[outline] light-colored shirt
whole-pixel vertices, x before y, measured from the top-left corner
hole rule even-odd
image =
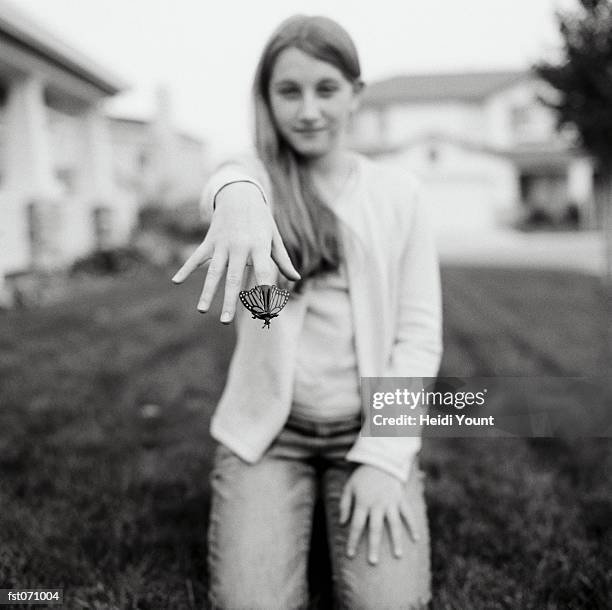
[[[340,226],[345,252],[359,373],[361,377],[436,377],[442,353],[442,314],[439,264],[429,214],[420,197],[417,183],[410,171],[354,153],[359,163],[352,193],[333,208],[341,220]],[[240,305],[236,312],[237,343],[231,360],[226,384],[211,421],[211,435],[249,463],[257,462],[285,425],[290,412],[299,339],[305,315],[305,299],[291,297],[282,312],[265,332]],[[379,467],[406,482],[421,446],[421,436],[376,437],[367,435],[370,426],[362,431],[345,457],[349,460]],[[233,179],[255,179],[267,194],[272,212],[275,206],[270,181],[262,162],[255,157],[247,155],[236,162],[222,166],[208,180],[201,199],[201,207],[205,220],[211,220],[213,199],[218,189]],[[243,281],[243,288],[255,285],[252,266]]]
[[[305,295],[306,309],[303,325],[298,341],[291,412],[305,418],[321,421],[354,417],[361,412],[360,383],[356,352],[353,320],[345,262],[343,260],[339,269],[307,280]]]

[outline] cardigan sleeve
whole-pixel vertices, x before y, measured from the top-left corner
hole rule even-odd
[[[206,224],[210,224],[214,207],[215,198],[219,190],[228,183],[235,181],[248,181],[254,183],[261,191],[265,201],[269,204],[270,182],[263,164],[254,153],[244,153],[232,156],[216,166],[204,186],[200,198],[200,213],[203,220]]]
[[[383,373],[382,377],[437,377],[443,349],[442,332],[442,303],[439,264],[432,225],[429,212],[415,189],[411,228],[403,246],[400,276],[400,298],[395,336],[390,358]],[[421,436],[389,437],[378,437],[360,435],[347,455],[347,459],[376,466],[396,476],[404,482],[408,480],[415,457],[421,448]]]
[[[442,301],[439,262],[430,212],[421,198],[418,188],[415,192],[411,227],[403,247],[400,275],[400,298],[395,338],[390,359],[383,376],[388,377],[435,377],[438,373],[443,350],[442,323]]]

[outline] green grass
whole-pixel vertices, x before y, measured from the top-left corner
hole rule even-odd
[[[208,432],[209,418],[221,392],[234,340],[234,329],[218,323],[219,301],[205,317],[195,311],[202,280],[194,278],[180,288],[170,284],[172,270],[113,281],[102,290],[85,292],[72,301],[34,312],[3,312],[0,316],[0,587],[65,587],[66,608],[202,608],[206,596],[205,539],[209,502],[208,478],[213,446]],[[608,439],[425,439],[421,464],[427,472],[427,497],[432,539],[434,608],[605,608],[612,597],[612,445]],[[596,279],[576,274],[551,271],[453,268],[443,269],[445,344],[441,375],[602,375],[611,369],[607,305]],[[326,607],[321,569],[313,574],[319,608]],[[144,417],[143,405],[159,405],[158,417]]]

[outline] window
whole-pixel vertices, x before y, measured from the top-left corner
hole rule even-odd
[[[60,168],[57,168],[55,173],[58,181],[62,186],[66,195],[73,195],[75,192],[75,172],[73,168],[64,167]]]
[[[96,247],[101,250],[109,248],[112,243],[113,225],[113,213],[112,209],[106,206],[99,206],[93,209],[93,219]]]
[[[525,106],[516,106],[511,109],[511,113],[510,117],[512,130],[516,135],[523,133],[529,127],[530,121],[530,112],[529,107]]]
[[[143,171],[147,168],[149,161],[149,157],[146,151],[144,150],[143,150],[139,152],[138,157],[137,165],[139,170]]]

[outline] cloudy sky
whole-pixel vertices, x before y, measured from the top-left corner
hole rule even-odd
[[[258,57],[268,36],[279,22],[294,13],[321,14],[337,19],[354,38],[360,54],[363,78],[366,82],[401,73],[476,69],[523,68],[543,56],[554,56],[558,39],[553,10],[575,6],[573,0],[439,0],[435,3],[412,0],[261,0],[257,2],[244,0],[12,0],[15,4],[49,30],[131,83],[131,90],[112,101],[108,109],[115,114],[146,117],[152,113],[154,92],[158,84],[166,84],[173,93],[173,112],[177,125],[207,140],[213,157],[239,149],[249,142],[249,87]]]

